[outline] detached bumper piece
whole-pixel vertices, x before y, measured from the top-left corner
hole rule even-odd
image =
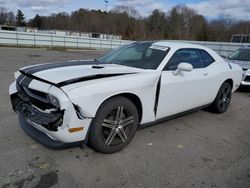
[[[41,126],[51,131],[58,131],[58,127],[61,126],[61,125],[63,121],[63,111],[57,111],[49,112],[43,111],[37,107],[28,102],[25,102],[17,95],[11,97],[12,104],[14,111],[18,113],[19,115],[24,117],[27,121]]]
[[[19,115],[19,120],[21,128],[23,129],[26,134],[27,134],[35,140],[39,142],[43,145],[49,148],[54,149],[61,149],[70,148],[70,147],[83,145],[83,142],[65,143],[57,141],[56,141],[52,139],[44,133],[40,131],[35,128],[25,120],[25,118]]]

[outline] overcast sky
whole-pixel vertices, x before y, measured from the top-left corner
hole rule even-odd
[[[215,18],[221,16],[230,16],[239,19],[250,19],[250,0],[192,0],[188,1],[180,0],[109,0],[108,8],[111,9],[116,5],[121,5],[132,6],[139,11],[142,16],[146,16],[150,14],[152,10],[157,8],[162,10],[162,11],[166,12],[174,6],[178,4],[185,4],[190,7],[194,8],[199,13],[209,18]],[[32,18],[36,14],[44,15],[48,15],[52,13],[56,13],[60,12],[65,11],[69,13],[80,8],[94,9],[98,9],[105,10],[105,5],[104,0],[0,0],[0,6],[6,8],[15,12],[19,9],[23,10],[27,19]]]

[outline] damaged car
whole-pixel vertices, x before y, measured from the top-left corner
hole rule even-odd
[[[15,73],[15,80],[9,87],[10,98],[14,110],[18,115],[20,125],[26,133],[46,146],[56,148],[81,144],[87,144],[97,151],[104,153],[113,153],[121,150],[130,143],[138,128],[147,126],[207,107],[212,111],[218,113],[225,113],[229,106],[232,94],[241,84],[242,70],[240,66],[227,62],[211,49],[198,45],[175,42],[160,41],[158,42],[135,42],[116,49],[96,60],[84,60],[35,65],[21,68]]]

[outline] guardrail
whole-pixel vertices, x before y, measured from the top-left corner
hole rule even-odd
[[[74,48],[78,48],[109,49],[116,48],[122,45],[127,44],[132,42],[133,41],[107,39],[91,38],[84,37],[70,36],[62,36],[46,34],[36,33],[21,32],[11,31],[5,31],[1,30],[0,33],[0,44],[3,45],[27,46],[40,47],[55,47]]]
[[[122,45],[130,43],[134,41],[123,40],[103,39],[72,36],[62,36],[46,34],[21,32],[0,30],[0,45],[26,46],[41,47],[52,47],[75,48],[79,48],[102,49],[111,49],[116,48]],[[221,55],[227,56],[231,53],[239,48],[246,46],[250,46],[250,44],[242,43],[237,43],[215,42],[211,42],[189,41],[182,41],[178,40],[178,42],[185,42],[189,43],[198,44],[208,47],[214,50]],[[174,39],[170,41],[175,41]]]

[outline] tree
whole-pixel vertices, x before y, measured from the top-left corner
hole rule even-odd
[[[41,17],[37,14],[34,18],[30,20],[29,25],[29,26],[34,27],[40,29],[41,29],[42,25],[42,21],[43,21]]]
[[[18,10],[16,16],[16,26],[25,26],[26,25],[25,20],[25,18],[24,13],[20,10]]]
[[[80,32],[88,32],[108,34],[122,35],[123,39],[134,40],[155,40],[166,39],[212,41],[230,41],[232,34],[250,34],[250,20],[238,20],[226,17],[221,17],[214,19],[210,19],[208,20],[193,9],[184,5],[178,5],[166,13],[156,9],[147,17],[141,17],[137,11],[133,7],[123,6],[115,6],[112,10],[108,12],[97,10],[80,9],[72,12],[70,14],[65,12],[55,13],[48,16],[42,16],[36,15],[28,24],[29,26],[36,27],[40,29],[56,29]],[[0,8],[0,24],[11,24],[15,21],[17,25],[24,25],[25,21],[24,14],[19,10],[16,17],[16,21],[12,13],[3,8]]]
[[[160,11],[161,10],[156,9],[154,10],[153,10],[152,14],[148,17],[147,21],[147,25],[148,31],[151,36],[150,38],[155,39],[159,39],[163,38],[164,29],[166,24],[166,17],[165,13]]]
[[[15,16],[14,16],[13,12],[10,11],[10,12],[5,9],[6,8],[0,7],[0,24],[6,24],[11,25],[13,24],[15,20]]]

